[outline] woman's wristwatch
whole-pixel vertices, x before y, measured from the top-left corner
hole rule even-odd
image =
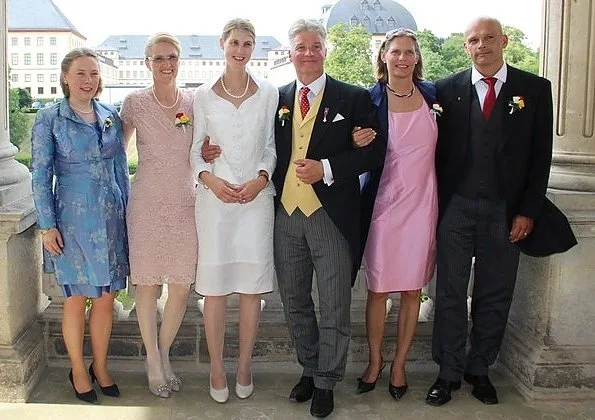
[[[42,236],[48,233],[52,228],[48,228],[50,229],[39,229],[39,231]]]
[[[259,170],[258,173],[258,177],[262,176],[265,177],[266,181],[266,183],[265,187],[267,186],[270,180],[269,179],[269,174],[264,170]]]

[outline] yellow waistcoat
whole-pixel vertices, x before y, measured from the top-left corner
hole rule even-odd
[[[292,151],[289,168],[286,174],[281,201],[282,205],[290,216],[298,207],[305,216],[309,216],[322,206],[312,186],[304,183],[299,180],[296,175],[296,166],[293,162],[297,159],[305,159],[314,125],[315,119],[319,109],[324,90],[324,88],[316,97],[304,119],[302,119],[299,101],[299,95],[296,91],[293,110],[292,139]]]

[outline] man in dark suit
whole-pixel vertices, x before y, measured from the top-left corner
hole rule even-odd
[[[326,31],[318,21],[298,20],[289,30],[290,57],[295,67],[297,80],[279,89],[279,108],[275,129],[277,164],[272,179],[276,188],[275,249],[275,262],[279,288],[289,329],[303,372],[302,378],[289,395],[291,401],[303,402],[312,398],[311,415],[323,418],[333,411],[333,391],[335,384],[343,378],[350,336],[350,314],[351,288],[359,267],[360,213],[360,192],[358,175],[382,164],[387,140],[378,135],[370,145],[356,149],[352,142],[352,129],[356,126],[377,128],[377,122],[369,94],[366,90],[334,80],[324,73]],[[317,321],[311,296],[313,271],[315,271],[319,298],[320,317]]]
[[[517,242],[530,235],[542,206],[548,181],[552,150],[552,106],[551,83],[547,80],[504,64],[503,51],[508,41],[498,21],[491,18],[478,18],[465,31],[465,48],[473,63],[472,68],[439,81],[436,85],[438,100],[443,110],[439,120],[437,159],[440,216],[437,237],[438,254],[435,315],[432,352],[434,360],[440,365],[439,377],[428,392],[426,401],[433,405],[441,405],[451,400],[451,391],[460,388],[462,377],[473,386],[473,395],[485,404],[498,403],[497,393],[488,376],[488,367],[494,363],[502,342],[516,279],[519,257]],[[466,354],[467,326],[467,290],[472,258],[475,257],[475,278],[472,298],[470,348]]]

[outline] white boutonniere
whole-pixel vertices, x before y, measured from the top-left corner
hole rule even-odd
[[[289,109],[286,105],[283,105],[278,111],[278,119],[281,123],[281,126],[284,127],[285,122],[289,120],[291,111]]]
[[[510,111],[509,114],[512,114],[523,109],[525,106],[524,97],[522,96],[513,96],[511,100],[509,101],[508,106],[510,107]]]
[[[442,115],[443,111],[443,110],[442,106],[438,103],[433,103],[430,112],[434,117],[435,120]]]
[[[113,125],[113,122],[111,118],[109,117],[107,117],[104,122],[103,128],[103,132],[104,132]]]

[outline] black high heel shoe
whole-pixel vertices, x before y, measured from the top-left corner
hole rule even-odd
[[[394,386],[391,381],[392,373],[392,369],[393,365],[391,364],[390,374],[389,381],[389,386],[388,388],[389,392],[393,399],[397,401],[401,399],[404,396],[408,389],[408,385],[407,384],[399,386]]]
[[[114,382],[114,384],[107,386],[104,387],[100,385],[100,387],[102,394],[112,397],[118,397],[120,396],[120,392],[118,387]],[[97,382],[99,385],[99,383],[95,374],[93,370],[93,367],[92,362],[89,368],[89,374],[91,378],[92,382]]]
[[[369,392],[375,389],[376,382],[380,379],[383,370],[385,366],[385,362],[382,362],[382,364],[375,381],[370,383],[363,381],[361,377],[357,378],[358,383],[357,387],[356,394],[361,394]]]
[[[82,393],[79,393],[74,386],[72,368],[69,373],[69,379],[76,396],[79,400],[89,403],[93,404],[97,404],[98,402],[97,395],[95,391],[96,390],[91,389],[90,391]]]

